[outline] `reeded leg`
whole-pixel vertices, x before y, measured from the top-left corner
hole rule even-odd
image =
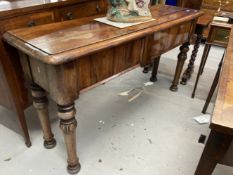
[[[203,113],[205,114],[210,102],[213,95],[218,84],[221,71],[223,59],[223,57],[218,67],[218,69],[216,73],[215,77],[210,90],[204,106],[202,112]]]
[[[37,111],[37,112],[40,122],[43,131],[44,137],[44,144],[45,148],[50,149],[56,146],[56,141],[52,132],[51,129],[49,118],[48,109],[48,100],[46,96],[46,92],[39,86],[35,84],[32,84],[31,87],[33,99],[33,104]]]
[[[64,138],[67,150],[68,158],[68,164],[67,169],[70,174],[75,174],[79,172],[81,167],[79,160],[77,156],[76,145],[76,132],[77,122],[75,118],[75,113],[76,113],[75,109],[74,104],[72,104],[70,105],[64,106],[58,105],[58,115],[60,119],[60,127],[63,132],[64,136]]]
[[[157,80],[158,66],[159,68],[160,57],[159,57],[153,60],[153,66],[152,75],[150,79],[151,82],[156,82]]]
[[[180,52],[178,56],[178,60],[175,74],[173,82],[170,88],[171,91],[176,91],[178,90],[178,86],[180,77],[183,67],[184,63],[187,58],[187,53],[189,50],[189,44],[188,42],[184,44],[180,47]]]
[[[223,159],[231,144],[232,140],[232,136],[223,134],[212,130],[210,134],[207,142],[196,170],[195,175],[211,175],[213,172],[218,162],[219,164]]]
[[[198,50],[200,46],[202,38],[203,38],[202,35],[203,34],[198,34],[197,37],[194,47],[194,50],[192,52],[191,58],[189,62],[188,67],[185,71],[183,75],[181,83],[182,85],[186,85],[188,80],[190,79],[194,69],[194,64],[197,56]]]

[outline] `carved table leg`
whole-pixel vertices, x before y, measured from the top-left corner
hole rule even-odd
[[[180,77],[183,67],[184,63],[187,58],[187,53],[189,50],[189,42],[185,43],[180,47],[180,52],[178,56],[178,60],[175,74],[173,82],[170,88],[171,91],[176,91],[178,90],[178,86]]]
[[[202,38],[203,38],[202,35],[203,34],[198,34],[197,37],[194,47],[194,50],[192,52],[191,58],[189,62],[188,67],[185,71],[183,75],[181,83],[182,85],[186,85],[188,80],[190,79],[194,69],[194,64],[197,56],[198,50],[200,46]]]
[[[70,105],[64,106],[58,105],[58,115],[60,119],[60,127],[63,132],[64,136],[64,138],[67,150],[68,158],[68,164],[67,169],[70,174],[75,174],[79,172],[81,167],[79,160],[77,156],[76,145],[76,132],[77,122],[75,118],[75,113],[76,113],[75,109],[74,104],[72,104]]]
[[[153,60],[153,66],[152,75],[150,79],[151,82],[156,82],[157,80],[157,74],[160,60],[160,56],[158,57],[157,58]]]
[[[213,172],[218,162],[219,163],[221,162],[228,150],[231,144],[232,140],[232,136],[217,132],[212,130],[210,134],[207,142],[196,170],[195,175],[211,175]]]
[[[56,146],[56,141],[52,132],[51,129],[49,118],[48,109],[48,100],[46,96],[46,92],[39,86],[35,84],[32,84],[31,87],[33,99],[33,104],[34,106],[37,110],[38,115],[43,132],[44,136],[44,144],[45,148],[50,149]]]

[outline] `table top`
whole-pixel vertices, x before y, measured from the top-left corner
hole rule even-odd
[[[214,112],[212,117],[211,126],[210,124],[211,129],[213,129],[229,134],[233,135],[233,28],[232,26],[228,45],[222,69],[222,71],[219,82],[219,87]]]
[[[49,64],[61,64],[72,60],[84,55],[121,44],[121,43],[133,40],[173,26],[184,22],[196,19],[204,13],[195,10],[191,10],[178,7],[162,5],[159,5],[152,7],[152,15],[155,20],[141,24],[121,29],[94,21],[94,17],[50,24],[46,25],[38,26],[32,28],[16,29],[18,30],[9,31],[4,34],[4,39],[10,44],[31,56]]]

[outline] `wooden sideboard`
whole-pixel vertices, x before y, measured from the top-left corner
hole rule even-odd
[[[184,63],[187,58],[187,53],[189,49],[189,42],[194,31],[197,19],[202,13],[195,10],[189,10],[177,7],[161,5],[152,7],[151,11],[155,20],[145,23],[121,29],[94,21],[92,17],[81,20],[75,20],[39,26],[32,28],[12,30],[5,33],[4,38],[6,42],[5,46],[11,55],[11,59],[15,60],[14,52],[15,48],[19,51],[21,64],[28,81],[32,84],[31,88],[34,104],[41,122],[44,133],[45,147],[50,148],[54,147],[56,143],[52,133],[48,118],[48,108],[46,92],[50,94],[51,99],[57,103],[58,107],[58,116],[60,120],[60,127],[63,132],[67,150],[68,158],[68,171],[72,174],[79,172],[80,165],[76,150],[76,132],[77,122],[75,116],[76,112],[74,102],[79,96],[80,91],[86,88],[97,85],[101,82],[130,70],[140,65],[143,66],[150,64],[152,58],[156,59],[162,54],[180,45],[182,45],[178,56],[176,70],[171,90],[177,90],[179,80]]]
[[[31,103],[31,97],[25,87],[24,82],[22,75],[22,70],[18,59],[17,58],[17,53],[15,53],[15,59],[10,59],[8,54],[3,45],[2,40],[2,36],[5,31],[14,29],[31,27],[41,25],[63,21],[82,18],[85,17],[99,14],[106,13],[107,9],[107,0],[64,0],[62,1],[58,0],[54,1],[46,0],[47,1],[41,0],[18,0],[12,1],[0,1],[0,54],[1,52],[0,61],[0,105],[5,107],[16,112],[18,116],[24,134],[26,146],[30,146],[31,144],[24,115],[24,111]]]

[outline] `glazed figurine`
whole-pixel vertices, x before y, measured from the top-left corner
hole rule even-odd
[[[135,22],[139,22],[146,21],[152,19],[152,17],[151,13],[149,9],[150,0],[109,0],[109,2],[110,6],[107,14],[107,18],[112,21],[117,22],[130,23]]]

